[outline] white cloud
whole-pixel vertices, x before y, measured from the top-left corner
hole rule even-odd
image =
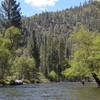
[[[35,7],[44,8],[48,6],[54,6],[55,5],[57,1],[60,1],[58,0],[25,0],[25,2]]]

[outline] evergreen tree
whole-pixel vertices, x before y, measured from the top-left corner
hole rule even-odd
[[[37,67],[39,70],[40,64],[40,53],[39,48],[37,42],[35,31],[34,30],[30,37],[30,44],[29,42],[30,48],[30,52],[33,57],[34,57],[36,65],[36,69]]]
[[[6,21],[5,27],[8,28],[12,26],[14,26],[20,28],[21,28],[21,13],[20,12],[21,8],[19,7],[20,5],[20,3],[16,3],[16,0],[6,0],[2,1],[2,4],[1,4],[3,12],[4,17]]]

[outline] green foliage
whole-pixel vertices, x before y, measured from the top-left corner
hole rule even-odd
[[[22,56],[20,57],[16,57],[15,61],[13,63],[12,68],[13,74],[18,78],[30,79],[29,80],[32,78],[33,74],[33,73],[35,70],[35,64],[34,59],[29,57]]]
[[[48,76],[51,81],[57,81],[58,76],[56,72],[55,71],[51,71]]]
[[[4,13],[3,19],[0,15],[0,31],[1,29],[0,36],[0,78],[2,79],[4,78],[9,80],[9,81],[13,79],[20,79],[24,78],[26,82],[26,83],[30,83],[30,81],[39,82],[37,83],[47,81],[46,78],[47,77],[52,81],[56,81],[62,79],[62,75],[66,78],[77,78],[79,79],[87,77],[91,77],[91,73],[96,73],[99,77],[100,75],[100,32],[99,34],[100,28],[100,20],[98,20],[100,17],[100,6],[99,8],[100,3],[98,2],[92,2],[92,1],[80,7],[77,7],[64,10],[60,12],[46,12],[38,15],[34,15],[33,17],[24,18],[24,16],[22,20],[23,22],[23,28],[21,31],[21,18],[19,4],[16,3],[16,0],[5,0],[2,2],[2,6]],[[1,20],[5,21],[4,22],[4,26],[1,22],[3,22]],[[2,12],[0,12],[1,15],[3,15]],[[7,28],[6,27],[4,31],[5,24]],[[33,31],[34,29],[35,27],[35,31]]]
[[[35,60],[37,70],[38,68],[39,70],[40,64],[40,53],[38,45],[35,31],[33,31],[29,39],[29,44],[28,44],[30,51],[31,54]]]
[[[100,34],[98,33],[94,39],[93,43],[95,43],[93,44],[100,47]]]
[[[18,39],[20,37],[21,33],[20,29],[17,28],[17,27],[11,26],[13,27],[8,28],[5,33],[5,37],[11,39],[9,40],[13,40],[17,38]]]
[[[31,37],[33,33],[31,32],[33,29],[33,27],[36,31],[36,38],[40,53],[38,57],[40,56],[40,68],[39,68],[46,76],[52,70],[53,70],[60,74],[65,68],[62,67],[64,67],[62,63],[67,58],[68,60],[72,58],[73,55],[74,56],[73,48],[74,50],[74,51],[78,51],[78,47],[79,48],[81,48],[79,51],[80,52],[80,56],[78,55],[73,59],[78,59],[82,58],[81,55],[85,57],[87,57],[89,52],[89,56],[91,52],[91,49],[88,53],[87,51],[88,50],[84,49],[90,47],[90,44],[92,47],[92,40],[94,36],[95,32],[96,31],[100,31],[100,20],[98,20],[100,17],[100,12],[99,14],[100,7],[97,5],[100,5],[100,2],[96,3],[92,2],[88,2],[82,5],[79,6],[81,7],[76,7],[68,9],[58,12],[48,12],[42,13],[37,15],[37,14],[31,17],[23,19],[23,22],[24,26],[28,27],[30,29],[27,29],[28,31],[31,35]],[[77,28],[72,34],[72,32],[77,25],[79,23],[83,24],[79,26],[78,30]],[[70,38],[69,39],[70,34],[71,34],[75,35],[73,36]],[[37,56],[36,51],[37,50],[32,50]],[[90,32],[93,31],[95,31],[94,32]],[[34,40],[36,39],[31,39]],[[33,26],[34,24],[34,28]],[[76,43],[77,41],[77,45]],[[38,60],[37,62],[39,62]],[[82,45],[82,48],[81,47]],[[84,53],[81,53],[82,52]],[[76,56],[76,53],[75,55]]]
[[[62,62],[61,67],[61,69],[63,72],[66,68],[70,68],[71,67],[69,63],[69,61],[70,60],[66,59]]]
[[[77,78],[81,79],[84,78],[92,76],[91,75],[90,71],[87,65],[87,64],[84,63],[80,61],[81,62],[71,61],[71,67],[70,68],[66,68],[64,72],[63,70],[62,74],[65,76],[63,77],[70,78]]]
[[[10,39],[12,46],[13,47],[17,48],[18,46],[19,40],[20,42],[21,33],[20,29],[17,28],[13,26],[9,28],[8,28],[5,33],[5,38]]]
[[[94,36],[95,33],[91,32],[85,27],[83,25],[79,25],[79,27],[78,25],[71,36],[71,40],[72,39],[74,43],[73,46],[77,46],[75,47],[79,46],[79,47],[84,49],[87,48],[88,48],[88,46],[92,45],[92,43]],[[77,49],[78,49],[78,48],[77,47]]]
[[[100,59],[100,43],[99,45],[100,41],[100,33],[96,34],[96,35],[93,40],[93,44],[91,52],[91,54],[88,58],[88,60],[91,66],[90,65],[91,70],[97,72],[95,73],[99,73],[100,65],[100,61],[99,63]]]
[[[8,71],[10,66],[9,65],[9,61],[11,54],[9,50],[8,49],[0,48],[0,79],[2,79],[8,74],[7,71]]]
[[[20,10],[21,10],[19,6],[20,6],[19,2],[17,5],[16,0],[5,0],[3,1],[2,1],[1,5],[2,7],[3,15],[6,23],[3,23],[6,28],[8,28],[12,26],[14,26],[20,28],[21,28],[21,17]]]
[[[8,39],[4,38],[0,38],[0,48],[5,48],[10,49],[11,47],[11,41]]]
[[[38,72],[37,74],[37,78],[33,81],[36,83],[38,82],[39,83],[48,83],[49,81],[46,77],[42,72]],[[37,80],[36,81],[36,79],[37,79]]]
[[[99,37],[99,33],[96,33],[90,32],[85,28],[83,26],[79,26],[76,32],[76,29],[71,36],[71,38],[73,42],[72,46],[73,44],[72,50],[73,48],[72,54],[72,58],[70,64],[71,62],[71,67],[67,69],[63,72],[63,75],[66,77],[80,77],[78,78],[84,77],[88,77],[92,75],[90,74],[95,72],[96,74],[99,73],[100,66],[99,59],[100,61],[100,51],[99,53],[100,48],[100,44],[97,44],[100,42]]]

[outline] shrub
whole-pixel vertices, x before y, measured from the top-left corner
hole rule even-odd
[[[56,72],[55,71],[51,71],[48,76],[51,81],[57,81],[58,76]]]

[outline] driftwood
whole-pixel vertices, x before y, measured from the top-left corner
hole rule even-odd
[[[99,87],[100,87],[100,80],[96,74],[94,73],[92,73],[92,75],[96,82]]]

